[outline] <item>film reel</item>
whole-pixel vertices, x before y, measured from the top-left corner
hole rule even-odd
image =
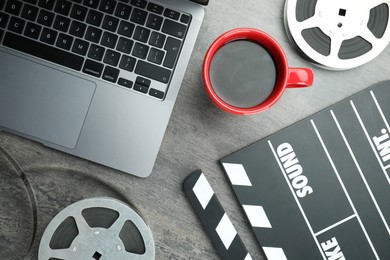
[[[390,23],[389,14],[390,0],[356,0],[352,1],[346,0],[287,0],[285,7],[285,25],[287,33],[290,39],[295,45],[303,56],[314,64],[327,69],[338,70],[350,69],[364,64],[372,60],[383,51],[390,41]]]
[[[154,241],[150,230],[146,224],[138,214],[126,204],[118,200],[109,198],[93,198],[82,200],[70,205],[56,215],[48,225],[43,235],[40,243],[38,257],[40,260],[97,259],[134,259],[145,260],[154,259],[155,255]]]

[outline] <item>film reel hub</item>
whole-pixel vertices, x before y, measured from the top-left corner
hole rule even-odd
[[[365,28],[369,19],[369,12],[364,9],[359,7],[355,2],[347,1],[339,1],[337,5],[329,5],[329,1],[318,1],[316,8],[316,13],[313,20],[318,19],[317,22],[318,22],[317,26],[321,28],[322,31],[333,37],[343,40],[350,39],[360,34]],[[315,21],[310,21],[313,23]]]
[[[123,246],[122,242],[113,230],[107,230],[100,228],[95,228],[87,230],[81,235],[80,235],[75,238],[69,251],[75,256],[70,258],[76,258],[79,256],[88,256],[92,259],[101,259],[106,256],[113,257],[120,257],[125,250]],[[88,243],[85,242],[88,241]],[[101,246],[104,245],[104,247]]]
[[[114,199],[106,198],[93,198],[79,201],[69,206],[56,215],[48,225],[41,239],[39,250],[39,259],[45,260],[62,259],[95,259],[99,260],[108,259],[155,259],[154,241],[150,229],[138,214],[128,206],[122,202]]]
[[[287,0],[285,7],[285,24],[286,30],[290,39],[304,56],[315,64],[324,68],[338,70],[354,68],[368,62],[376,57],[387,45],[390,40],[389,19],[389,12],[390,0],[376,0],[372,1],[358,0],[354,1],[342,0]]]

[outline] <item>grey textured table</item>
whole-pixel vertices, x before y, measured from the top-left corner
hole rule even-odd
[[[241,210],[224,173],[218,163],[219,159],[254,142],[380,81],[390,79],[390,48],[388,47],[377,58],[365,65],[348,71],[329,71],[315,67],[300,57],[287,39],[283,23],[284,0],[267,1],[263,0],[211,0],[206,12],[204,22],[181,88],[156,164],[150,177],[141,179],[77,158],[52,150],[34,142],[5,133],[0,133],[0,165],[2,174],[25,174],[31,185],[37,204],[37,232],[30,251],[28,252],[32,235],[33,213],[27,200],[28,196],[21,180],[7,178],[8,182],[1,181],[2,208],[0,210],[0,258],[20,259],[25,255],[30,259],[36,259],[40,238],[49,221],[61,210],[68,205],[78,200],[95,196],[108,196],[129,200],[145,218],[154,235],[156,250],[156,259],[218,259],[218,255],[182,191],[182,183],[186,176],[198,168],[203,170],[254,259],[265,259]],[[289,59],[290,66],[307,66],[312,68],[315,74],[315,81],[313,87],[304,89],[289,89],[275,106],[263,113],[247,117],[233,116],[219,110],[211,104],[203,88],[201,77],[201,66],[204,55],[212,41],[223,32],[236,27],[253,27],[261,29],[272,35],[283,47]],[[6,154],[21,167],[16,169],[9,162]],[[5,208],[3,203],[5,197],[9,202]]]

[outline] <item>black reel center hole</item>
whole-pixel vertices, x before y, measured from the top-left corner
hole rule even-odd
[[[102,255],[98,252],[97,251],[93,254],[92,258],[98,260],[100,259]]]
[[[340,8],[339,11],[339,15],[341,16],[345,16],[346,14],[346,9],[344,9]]]

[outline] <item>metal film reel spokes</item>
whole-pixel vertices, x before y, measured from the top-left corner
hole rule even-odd
[[[373,59],[382,52],[390,41],[389,16],[389,12],[390,0],[291,0],[287,0],[285,8],[285,26],[290,39],[308,59],[315,64],[325,68],[338,70],[354,68],[368,62]]]
[[[126,204],[120,201],[109,198],[92,198],[79,201],[69,206],[57,214],[48,225],[41,239],[39,250],[39,260],[58,259],[96,259],[100,260],[109,259],[124,259],[145,260],[154,259],[155,255],[154,241],[150,229],[138,214]]]

